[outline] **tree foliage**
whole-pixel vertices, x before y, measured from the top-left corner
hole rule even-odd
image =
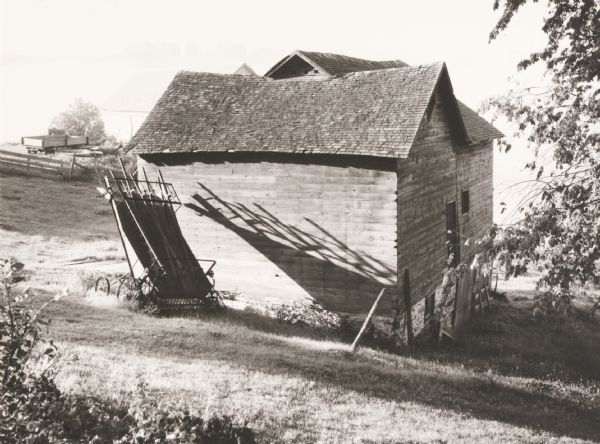
[[[87,136],[95,142],[100,142],[105,139],[106,135],[103,121],[98,107],[81,99],[75,99],[73,103],[69,106],[67,110],[62,112],[54,118],[52,124],[59,128],[66,130],[67,134],[75,136]]]
[[[503,115],[518,128],[516,136],[526,142],[535,154],[534,161],[525,165],[535,173],[535,191],[521,210],[521,221],[505,229],[501,235],[503,249],[512,259],[526,265],[533,262],[543,273],[542,283],[565,291],[572,284],[598,283],[600,271],[600,4],[597,0],[548,0],[546,17],[542,28],[547,37],[546,46],[519,63],[518,69],[525,70],[536,64],[543,64],[549,80],[549,87],[510,92],[507,96],[490,99],[489,106]],[[494,9],[501,9],[501,17],[490,35],[490,39],[498,38],[521,7],[536,0],[495,0]],[[504,147],[508,150],[511,146],[504,142]]]

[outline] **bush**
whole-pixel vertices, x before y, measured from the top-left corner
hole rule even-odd
[[[341,327],[342,323],[342,318],[337,314],[326,309],[319,304],[314,302],[309,302],[299,301],[292,304],[265,304],[245,307],[245,311],[275,319],[284,323],[303,325],[319,328],[332,329],[337,329]]]
[[[0,441],[5,442],[17,442],[19,438],[28,436],[31,427],[36,428],[37,420],[44,416],[39,412],[52,403],[53,398],[58,392],[48,377],[48,371],[55,356],[56,348],[53,343],[49,341],[40,356],[33,357],[34,351],[40,340],[41,327],[50,322],[41,315],[46,303],[36,310],[29,301],[32,292],[25,290],[19,295],[13,295],[13,287],[25,279],[22,271],[24,266],[13,258],[1,262],[2,305],[0,305],[0,380],[2,384],[0,388]],[[30,364],[37,360],[39,365],[36,373],[32,370]]]
[[[207,422],[200,416],[168,408],[158,409],[145,395],[146,385],[140,380],[134,401],[129,405],[61,393],[54,381],[53,365],[56,359],[56,348],[51,340],[42,342],[42,328],[51,321],[43,317],[44,308],[58,297],[35,309],[30,290],[26,290],[17,296],[13,292],[15,285],[23,281],[23,265],[13,259],[1,263],[2,303],[0,307],[0,419],[0,442],[43,444],[52,442],[137,443],[175,442],[190,443],[251,444],[255,442],[253,430],[236,424],[230,416],[213,416]]]
[[[85,270],[87,271],[82,271],[77,274],[78,284],[78,290],[82,291],[84,294],[90,290],[95,289],[96,281],[100,278],[106,276],[106,273],[99,272],[95,271],[89,271]],[[108,276],[109,280],[112,278]]]
[[[122,160],[127,173],[135,177],[137,170],[137,160],[133,154],[126,154],[121,156],[117,155],[105,155],[97,157],[77,157],[76,162],[84,167],[82,168],[76,168],[73,178],[81,180],[92,181],[98,182],[104,185],[103,179],[105,175],[110,175],[111,170],[116,177],[123,177],[120,160]]]
[[[547,317],[572,317],[574,313],[574,309],[572,303],[573,296],[568,293],[550,290],[537,294],[534,299],[534,313]]]

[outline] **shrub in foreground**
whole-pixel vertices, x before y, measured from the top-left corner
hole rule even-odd
[[[51,340],[44,342],[41,329],[51,321],[43,317],[44,308],[55,299],[49,301],[37,308],[30,291],[26,290],[17,295],[13,291],[15,285],[24,280],[22,274],[23,264],[12,259],[0,262],[2,299],[0,308],[0,442],[41,444],[55,442],[124,443],[155,443],[168,442],[189,443],[250,444],[255,442],[252,429],[236,424],[230,416],[214,416],[207,421],[186,411],[159,409],[144,396],[145,384],[138,384],[138,394],[130,405],[62,393],[54,382],[55,372],[52,367],[56,359],[56,348]]]

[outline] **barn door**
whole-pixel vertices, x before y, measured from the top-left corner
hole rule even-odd
[[[460,263],[460,248],[459,231],[457,207],[456,201],[447,202],[446,209],[446,222],[448,253],[448,260],[452,255],[452,261],[450,262],[450,266],[455,267]]]

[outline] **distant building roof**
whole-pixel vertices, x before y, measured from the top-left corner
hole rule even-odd
[[[285,57],[266,72],[265,77],[278,78],[278,72],[285,68],[286,64],[293,63],[295,59],[299,58],[310,64],[318,70],[320,70],[322,74],[336,76],[347,74],[353,72],[376,70],[403,67],[409,66],[404,62],[399,60],[383,61],[374,61],[368,60],[336,54],[297,50]]]
[[[239,75],[250,75],[255,76],[257,75],[255,71],[248,65],[248,64],[244,63],[232,74]]]
[[[102,110],[113,112],[125,112],[146,113],[150,112],[172,79],[176,72],[174,71],[154,71],[150,72],[139,73],[128,79],[102,106]]]

